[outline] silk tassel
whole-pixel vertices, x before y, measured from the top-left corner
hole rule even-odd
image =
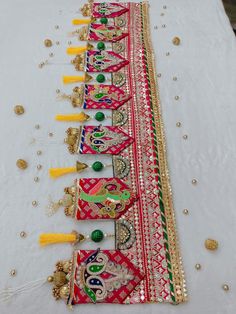
[[[86,83],[92,80],[93,79],[90,75],[89,76],[86,72],[85,75],[81,76],[63,76],[63,83],[66,84],[81,82],[86,82]]]
[[[39,238],[39,244],[42,246],[46,246],[51,244],[62,243],[75,243],[77,240],[77,235],[74,231],[74,233],[67,234],[59,233],[49,233],[41,234]]]
[[[73,25],[82,25],[87,24],[87,25],[91,23],[91,19],[73,19],[72,22]]]
[[[59,121],[63,121],[78,122],[85,122],[89,120],[90,118],[91,117],[83,112],[81,112],[77,114],[59,114],[55,116],[55,120]]]
[[[79,172],[83,171],[84,169],[88,168],[88,165],[84,163],[77,161],[75,167],[57,168],[50,168],[49,170],[49,174],[51,178],[55,179],[61,176],[72,173]]]

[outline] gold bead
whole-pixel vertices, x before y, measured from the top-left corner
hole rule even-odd
[[[172,42],[173,44],[178,46],[179,44],[180,46],[180,38],[178,37],[174,37],[172,40]]]
[[[184,209],[183,212],[183,214],[188,215],[189,213],[188,209]]]
[[[36,182],[40,181],[39,180],[39,177],[35,177],[34,180]]]
[[[197,184],[197,180],[196,179],[192,179],[192,184],[195,185]]]
[[[16,163],[16,164],[18,168],[23,170],[27,168],[28,167],[28,163],[24,160],[22,159],[18,159]]]
[[[32,200],[32,204],[35,208],[38,204],[36,200],[35,199],[33,202]]]
[[[174,81],[177,81],[177,77],[175,75],[173,78]]]
[[[55,285],[59,287],[63,285],[67,282],[66,275],[65,273],[61,271],[58,271],[54,273],[54,281]]]
[[[180,97],[177,95],[176,97],[175,95],[175,100],[179,100]]]
[[[181,122],[177,122],[176,125],[176,127],[181,127]]]
[[[195,268],[196,270],[200,270],[201,268],[201,264],[197,263],[195,266]]]
[[[44,42],[45,47],[51,47],[52,45],[52,40],[48,39],[45,39]]]
[[[216,240],[212,239],[206,239],[205,242],[205,248],[212,251],[217,250],[218,246],[218,242]]]
[[[223,284],[222,287],[223,290],[225,291],[229,291],[229,286],[227,284]]]
[[[20,237],[23,238],[25,238],[27,235],[25,231],[21,231],[20,233]]]
[[[23,106],[21,105],[17,105],[14,107],[14,111],[16,115],[22,115],[25,111]]]
[[[41,155],[42,153],[42,151],[40,149],[38,152],[37,150],[37,155]]]
[[[42,165],[40,164],[38,164],[37,167],[38,170],[41,170],[42,169]]]
[[[36,124],[35,127],[35,129],[40,129],[40,125],[38,124]]]
[[[183,134],[183,139],[186,140],[188,139],[188,135],[186,133],[184,136]]]
[[[47,280],[49,283],[53,282],[54,278],[53,276],[49,276],[48,275]]]
[[[10,274],[13,278],[14,275],[15,277],[17,273],[15,269],[12,269],[10,272]]]

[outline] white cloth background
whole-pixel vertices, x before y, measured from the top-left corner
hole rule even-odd
[[[236,307],[236,255],[235,236],[236,216],[235,212],[236,144],[235,140],[236,128],[236,65],[235,61],[236,49],[234,36],[220,0],[151,0],[151,29],[158,71],[162,75],[158,78],[167,140],[168,156],[178,228],[189,295],[188,303],[175,306],[163,304],[121,306],[117,305],[80,305],[73,310],[82,313],[119,313],[198,314],[234,314]],[[68,39],[67,32],[72,30],[71,19],[78,17],[77,13],[82,1],[44,0],[33,2],[29,0],[0,0],[0,139],[1,147],[0,180],[1,184],[0,239],[0,288],[13,287],[48,276],[53,271],[56,260],[70,258],[71,248],[68,244],[40,249],[37,240],[40,232],[68,232],[76,228],[87,233],[96,226],[112,231],[112,223],[77,223],[65,217],[62,210],[50,219],[44,213],[49,193],[55,199],[60,199],[64,187],[73,183],[74,174],[54,182],[48,178],[47,171],[49,167],[74,165],[76,158],[68,154],[63,139],[67,125],[53,120],[55,113],[71,113],[73,109],[69,103],[55,101],[55,90],[71,91],[72,87],[64,87],[61,82],[61,75],[74,73],[73,66],[65,64],[71,59],[65,55]],[[37,290],[20,295],[8,303],[0,303],[0,314],[65,313],[70,312],[62,302],[55,302],[51,294],[51,286],[47,284]],[[204,240],[207,236],[219,240],[219,250],[213,253],[205,250]],[[16,168],[15,163],[19,157],[29,161],[29,168],[23,172]],[[26,111],[23,116],[16,116],[12,108],[19,103],[24,105]],[[49,65],[41,70],[37,64],[46,59],[62,65]],[[53,48],[45,48],[43,42],[45,38],[51,38],[54,42]],[[181,45],[177,47],[171,43],[173,36],[181,37]],[[222,291],[221,285],[226,282],[230,287],[229,292]],[[18,271],[16,277],[9,277],[9,271],[14,268]],[[23,229],[28,235],[24,240],[18,236]],[[194,267],[195,263],[201,263],[203,269],[196,271]],[[181,211],[185,208],[189,208],[189,215],[185,216]],[[199,181],[196,186],[191,185],[192,177]],[[33,200],[40,202],[36,208],[30,204]],[[44,166],[39,172],[35,167],[38,163]],[[56,56],[49,59],[48,52],[53,52]],[[34,183],[34,176],[40,177],[39,183]],[[112,243],[106,242],[103,247],[112,247]],[[182,124],[181,129],[175,126],[179,120]],[[84,160],[91,162],[93,158],[85,156]],[[35,124],[41,125],[39,131],[34,128]],[[183,134],[189,135],[187,141],[182,138]],[[41,157],[36,154],[37,150],[42,150]],[[50,138],[47,132],[53,132],[54,136]],[[177,95],[181,96],[178,101],[173,98]],[[32,137],[36,140],[34,144],[30,144]],[[73,44],[77,45],[77,39],[72,39]],[[173,82],[173,76],[177,76],[178,80]],[[58,39],[60,46],[54,45]]]

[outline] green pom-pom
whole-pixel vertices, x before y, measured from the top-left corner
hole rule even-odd
[[[96,78],[97,82],[100,83],[104,83],[106,79],[104,75],[102,74],[98,74]]]
[[[102,42],[98,42],[97,47],[98,50],[105,50],[106,47],[104,43]]]
[[[92,169],[97,172],[101,171],[104,167],[104,165],[99,161],[97,161],[92,164]]]
[[[97,112],[95,115],[95,119],[100,122],[104,120],[105,118],[105,116],[103,112]]]
[[[104,235],[102,231],[98,229],[94,230],[91,234],[91,240],[97,243],[102,241],[104,237]]]
[[[103,24],[107,24],[108,23],[108,19],[106,17],[102,17],[100,20],[101,23]]]

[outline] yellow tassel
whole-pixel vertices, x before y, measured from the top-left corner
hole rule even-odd
[[[90,118],[91,117],[83,112],[81,112],[77,114],[59,114],[55,116],[55,120],[59,121],[63,121],[78,122],[85,122],[89,120]]]
[[[55,179],[66,174],[77,172],[77,167],[68,167],[66,168],[50,168],[49,170],[49,174],[51,178]]]
[[[87,51],[88,47],[87,49],[87,46],[83,46],[81,47],[68,47],[66,51],[67,51],[67,54],[72,55],[76,55]]]
[[[63,83],[66,84],[72,83],[83,82],[85,81],[85,75],[81,76],[63,76]]]
[[[73,19],[72,22],[73,25],[77,25],[90,24],[91,23],[91,19]]]
[[[39,244],[42,246],[59,243],[75,243],[77,240],[77,234],[75,233],[66,234],[58,233],[56,234],[52,233],[49,233],[45,234],[41,234],[39,238]]]

